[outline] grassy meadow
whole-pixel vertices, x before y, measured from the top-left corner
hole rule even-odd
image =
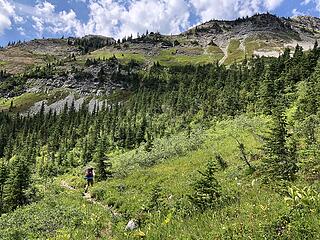
[[[312,205],[311,201],[319,204],[320,196],[306,195],[314,199],[306,203],[300,202],[304,207],[300,206],[299,198],[290,202],[290,191],[280,183],[274,184],[264,184],[259,170],[261,163],[263,138],[273,124],[269,118],[241,116],[234,119],[212,122],[205,130],[200,126],[195,126],[190,133],[183,132],[163,139],[157,139],[154,147],[148,152],[144,146],[128,152],[114,152],[109,154],[113,164],[114,177],[106,181],[96,183],[90,193],[95,202],[89,201],[81,196],[85,182],[83,178],[83,169],[77,168],[65,175],[43,185],[39,184],[38,188],[42,188],[44,198],[38,202],[1,217],[0,222],[2,239],[143,239],[316,239],[320,232],[319,218],[320,212],[319,205]],[[195,209],[189,197],[194,191],[193,184],[200,176],[199,172],[204,170],[209,159],[215,161],[217,168],[216,177],[222,189],[224,200],[218,207],[202,211]],[[307,182],[305,173],[300,172],[292,187],[298,195],[303,193],[302,186],[320,187],[318,182]],[[255,170],[251,170],[241,158],[238,142],[243,143],[250,162]],[[139,223],[139,227],[132,231],[124,231],[125,227],[130,219],[134,219]],[[215,160],[218,154],[222,157],[224,164]],[[62,186],[61,182],[66,182],[71,189]],[[149,208],[156,203],[157,208]]]

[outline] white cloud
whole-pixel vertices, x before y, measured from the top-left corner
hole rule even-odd
[[[21,24],[25,23],[25,20],[22,16],[14,15],[14,19],[15,23]]]
[[[320,0],[315,0],[317,12],[318,10],[320,13]]]
[[[26,36],[25,29],[22,27],[18,27],[17,29],[21,36]]]
[[[261,11],[261,5],[262,5],[260,0],[240,0],[236,1],[232,0],[190,0],[191,4],[193,5],[196,10],[197,14],[200,16],[202,21],[207,21],[213,19],[233,19],[239,17],[249,16],[253,14]]]
[[[207,21],[213,19],[233,19],[239,17],[251,16],[256,13],[267,11],[272,11],[278,7],[282,4],[283,0],[236,0],[238,1],[232,0],[189,0],[194,7],[197,13],[201,18],[202,21]]]
[[[301,5],[307,5],[311,3],[313,3],[315,5],[315,9],[320,12],[320,0],[306,0],[302,1]]]
[[[264,3],[265,1],[264,6],[265,4],[266,9],[270,11],[275,9],[280,6],[283,1],[284,0],[265,0]]]
[[[303,1],[302,1],[301,5],[306,5],[310,3],[312,1],[310,0],[305,0]]]
[[[190,15],[189,10],[189,4],[184,0],[145,0],[133,1],[127,6],[118,2],[110,0],[90,0],[88,7],[90,12],[89,16],[89,20],[78,33],[81,35],[81,30],[87,34],[92,33],[110,36],[114,36],[118,38],[139,32],[142,33],[148,29],[150,31],[159,31],[163,33],[179,33],[182,29],[186,29],[190,24],[189,19]]]
[[[33,27],[38,32],[38,36],[42,35],[44,31],[55,33],[66,33],[71,34],[78,31],[81,26],[80,22],[77,18],[76,14],[73,10],[67,11],[55,12],[55,6],[49,2],[45,1],[37,4],[34,8],[34,13],[32,17],[33,23],[34,21]]]
[[[300,11],[295,8],[295,9],[292,10],[293,17],[294,16],[301,16],[306,15],[306,14]]]
[[[0,0],[0,35],[2,35],[6,29],[10,29],[12,24],[11,19],[15,14],[14,8],[15,7],[6,0]]]
[[[201,22],[213,19],[233,19],[239,17],[249,16],[261,11],[272,10],[279,6],[283,0],[192,0],[132,0],[125,5],[123,1],[107,0],[90,0],[88,6],[90,14],[88,23],[82,25],[81,29],[76,32],[80,35],[89,34],[100,34],[110,36],[114,36],[118,38],[139,32],[143,32],[147,29],[150,31],[159,31],[165,34],[173,34],[181,32],[191,26],[191,12],[195,12]]]

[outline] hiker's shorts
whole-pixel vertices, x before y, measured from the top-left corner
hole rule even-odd
[[[93,185],[93,179],[87,179],[87,184],[89,185]]]

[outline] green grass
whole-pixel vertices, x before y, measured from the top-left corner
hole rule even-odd
[[[67,90],[62,88],[63,89],[58,89],[60,88],[56,89],[55,89],[49,93],[45,96],[45,100],[46,100],[48,105],[50,105],[60,100],[65,99],[69,94],[70,96],[71,92]]]
[[[12,101],[13,103],[13,107],[12,111],[17,112],[22,112],[26,110],[32,106],[36,102],[44,100],[46,98],[46,94],[42,93],[25,93],[21,95],[10,99],[8,99],[0,98],[0,111],[5,111],[9,110]]]
[[[251,56],[253,55],[255,50],[263,49],[267,49],[269,47],[265,42],[257,41],[250,41],[246,42],[246,54],[247,56]]]
[[[224,63],[227,65],[229,65],[235,62],[237,62],[242,60],[245,58],[245,54],[243,50],[241,49],[240,48],[240,40],[236,39],[232,39],[229,44],[227,51],[228,51],[228,57],[225,61]]]
[[[108,239],[111,219],[109,212],[101,206],[90,203],[83,199],[80,191],[75,191],[64,189],[60,186],[58,181],[55,186],[50,185],[50,191],[46,192],[44,199],[39,202],[17,210],[11,214],[0,217],[0,235],[2,240],[25,239],[93,239]]]
[[[11,101],[13,103],[13,107],[12,111],[15,112],[22,112],[27,110],[37,102],[41,101],[46,100],[48,105],[49,105],[68,96],[70,93],[67,91],[63,89],[56,89],[48,94],[42,93],[25,93],[19,96],[12,98],[7,99],[3,98],[0,98],[0,111],[8,111],[11,105]]]
[[[259,153],[261,144],[256,135],[262,133],[269,125],[267,120],[260,119],[250,120],[244,117],[240,119],[220,122],[205,133],[206,141],[201,149],[194,151],[189,151],[188,155],[169,158],[159,164],[149,168],[143,168],[137,169],[124,178],[115,178],[109,181],[97,184],[92,190],[93,195],[105,204],[113,205],[121,212],[126,214],[127,218],[121,219],[114,227],[113,232],[117,239],[133,238],[138,232],[127,235],[121,231],[129,218],[141,218],[145,221],[140,230],[147,235],[147,239],[204,239],[225,239],[226,236],[239,239],[259,239],[264,232],[262,228],[286,212],[287,207],[282,197],[267,187],[258,183],[252,185],[255,176],[247,175],[247,168],[239,157],[239,152],[235,138],[244,143],[249,153],[254,154]],[[187,201],[186,195],[192,192],[192,181],[199,177],[198,171],[204,168],[208,160],[213,158],[215,153],[220,153],[227,162],[229,166],[227,170],[218,172],[217,177],[226,192],[231,196],[235,196],[241,199],[239,203],[228,205],[225,209],[217,211],[210,210],[204,214],[196,213],[190,218],[184,218],[178,213],[174,214],[169,223],[162,223],[166,217],[155,214],[146,213],[142,210],[147,207],[153,187],[157,184],[161,185],[163,189],[164,201],[173,209],[176,203],[182,200]],[[122,186],[123,190],[119,190]]]
[[[210,128],[206,130],[199,130],[193,129],[194,133],[189,137],[184,132],[155,142],[151,152],[146,151],[143,147],[124,153],[109,154],[114,166],[115,175],[112,179],[97,183],[90,191],[92,195],[100,204],[92,205],[82,199],[80,193],[84,184],[82,168],[74,169],[68,174],[56,180],[48,197],[38,203],[21,209],[0,219],[7,224],[0,233],[7,233],[18,232],[24,237],[50,237],[54,239],[139,239],[141,235],[145,235],[144,239],[160,240],[165,239],[295,239],[303,239],[304,235],[311,239],[316,239],[311,236],[319,236],[319,210],[315,209],[305,212],[292,212],[290,206],[274,185],[263,184],[258,171],[251,173],[240,157],[237,140],[244,144],[248,156],[259,156],[250,162],[257,168],[261,162],[261,136],[265,134],[271,126],[270,118],[258,117],[241,116],[234,119],[212,122]],[[197,170],[203,170],[208,160],[213,159],[218,152],[229,165],[225,170],[219,169],[215,175],[222,187],[224,195],[230,197],[221,208],[210,209],[202,213],[193,209],[188,197],[193,192],[192,183],[201,176]],[[161,206],[157,212],[148,210],[152,192],[156,184],[161,186]],[[132,231],[123,231],[129,219],[139,219],[141,224],[139,229]],[[100,206],[110,205],[120,215],[111,219],[110,213]],[[78,190],[62,190],[59,185],[61,180],[65,180],[71,186]],[[300,186],[307,185],[301,177],[294,184]],[[290,217],[290,223],[282,222],[286,217]],[[45,232],[53,226],[53,230],[49,234]],[[152,162],[149,166],[140,164]],[[44,216],[49,216],[48,220],[44,220]],[[46,226],[47,221],[53,225]],[[189,147],[195,143],[197,147]],[[6,226],[11,223],[10,229]]]
[[[159,54],[154,56],[148,56],[141,53],[134,53],[125,51],[121,52],[113,52],[109,50],[97,50],[84,58],[110,58],[114,56],[119,59],[125,62],[129,62],[131,59],[140,62],[158,62],[163,65],[172,66],[170,65],[189,64],[200,64],[213,63],[220,60],[223,56],[223,53],[219,47],[210,46],[205,54],[203,49],[199,47],[181,48],[180,47],[167,49],[165,50],[160,50]],[[85,60],[81,59],[79,60],[83,62]]]
[[[143,62],[147,59],[146,58],[143,54],[139,53],[125,52],[113,52],[106,50],[98,50],[94,52],[92,52],[89,56],[88,54],[86,58],[99,58],[101,59],[106,58],[110,58],[114,56],[117,58],[126,62],[128,62],[131,60],[135,60],[139,62]]]
[[[272,39],[268,40],[267,39],[265,40],[257,38],[247,38],[245,41],[246,50],[246,54],[249,58],[250,57],[254,54],[254,51],[259,50],[270,51],[274,51],[279,49],[279,45],[276,44],[278,43],[273,42]]]
[[[217,46],[208,46],[207,49],[208,53],[211,54],[223,54],[222,50]]]
[[[167,65],[171,65],[192,64],[200,64],[213,63],[220,60],[223,56],[223,52],[217,47],[211,47],[208,49],[208,53],[205,54],[202,48],[196,47],[197,48],[192,48],[172,49],[164,50],[160,51],[159,55],[154,58],[154,61],[159,61],[160,64]],[[183,54],[180,54],[179,51],[183,51]],[[178,50],[177,54],[176,50]]]
[[[3,66],[7,64],[8,63],[4,61],[0,61],[0,66]]]
[[[234,120],[228,120],[216,123],[204,134],[206,140],[201,149],[194,151],[189,151],[187,155],[168,158],[159,164],[149,168],[137,169],[130,174],[123,178],[115,178],[109,181],[97,184],[92,190],[93,195],[106,204],[114,205],[120,212],[124,213],[125,217],[119,220],[113,227],[113,233],[116,239],[133,239],[142,231],[150,239],[260,239],[269,238],[266,231],[277,232],[270,226],[291,211],[282,196],[268,186],[262,184],[256,174],[250,175],[244,162],[240,160],[238,147],[235,138],[245,144],[248,155],[256,155],[261,153],[261,140],[258,136],[265,133],[270,126],[270,119],[241,117]],[[199,177],[198,170],[202,170],[209,159],[212,159],[215,153],[220,153],[229,166],[226,170],[217,172],[217,177],[226,194],[240,200],[226,205],[223,209],[215,210],[210,210],[204,213],[194,212],[186,218],[176,206],[181,200],[185,205],[189,205],[187,195],[192,193],[192,182]],[[162,195],[167,208],[172,210],[152,213],[143,210],[148,206],[152,190],[156,184],[160,184],[163,190]],[[142,220],[141,230],[125,234],[122,230],[128,220],[133,218]],[[310,214],[304,221],[308,221],[307,225],[319,233],[319,228],[314,227],[318,224],[313,221],[318,214]],[[291,225],[299,232],[300,221]],[[295,239],[294,234],[288,230],[287,234]],[[251,163],[256,166],[260,165],[260,160]]]

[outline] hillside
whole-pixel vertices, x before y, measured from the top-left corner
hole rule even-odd
[[[91,110],[95,104],[103,105],[103,99],[117,99],[127,95],[133,89],[133,85],[126,79],[128,75],[132,71],[138,74],[151,67],[155,62],[165,66],[173,66],[191,64],[223,63],[227,65],[255,56],[276,57],[287,49],[291,49],[291,54],[297,45],[302,46],[305,51],[313,48],[315,41],[320,38],[319,19],[314,17],[279,18],[269,14],[261,14],[249,18],[239,19],[232,21],[212,21],[202,24],[179,35],[164,36],[158,33],[150,33],[144,34],[135,39],[130,37],[117,41],[111,38],[99,36],[87,36],[81,39],[72,38],[64,39],[44,39],[21,43],[16,43],[0,50],[0,70],[5,72],[0,88],[0,109],[8,110],[13,100],[14,111],[34,114],[39,111],[42,104],[45,104],[46,111],[52,110],[60,111],[66,103],[70,105],[74,99],[78,107],[84,101],[90,102]]]
[[[103,36],[87,36],[82,38],[44,39],[23,43],[13,43],[0,51],[1,66],[0,81],[0,240],[34,239],[245,239],[318,239],[320,235],[320,96],[320,48],[316,40],[319,36],[319,18],[301,17],[291,19],[279,18],[269,14],[260,14],[252,17],[230,21],[210,21],[178,35],[166,36],[156,33],[147,33],[134,40],[130,37],[119,42]],[[86,192],[84,188],[88,182],[83,176],[92,177],[87,170],[94,168],[94,185]]]

